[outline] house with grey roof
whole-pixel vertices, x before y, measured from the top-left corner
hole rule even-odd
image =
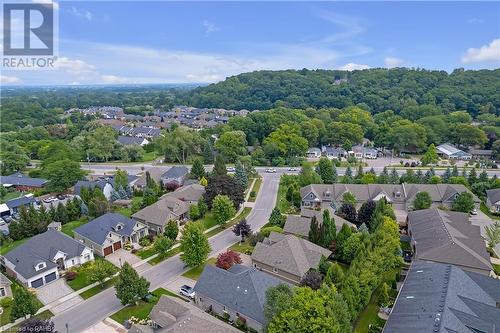
[[[74,238],[89,247],[97,254],[104,257],[122,248],[125,243],[129,242],[136,245],[141,237],[147,236],[148,232],[148,228],[146,224],[132,219],[116,213],[107,213],[78,227],[74,231]]]
[[[139,137],[123,136],[119,136],[117,140],[120,144],[128,146],[132,145],[136,145],[143,146],[148,144],[150,142],[145,138]]]
[[[144,208],[135,213],[131,216],[134,220],[148,226],[149,230],[156,234],[162,234],[165,230],[167,223],[171,220],[177,221],[179,224],[187,218],[189,210],[190,204],[181,200],[171,196],[168,193],[164,195],[156,202],[151,205]]]
[[[500,325],[500,280],[465,270],[453,265],[441,264],[417,260],[413,262],[383,330],[384,333],[416,333],[427,332],[450,333],[496,333]]]
[[[93,260],[94,256],[91,248],[58,231],[53,230],[49,230],[44,233],[36,235],[6,254],[2,258],[7,274],[15,278],[21,283],[30,288],[37,288],[58,279],[60,276],[59,272],[84,263]]]
[[[322,256],[328,258],[332,252],[313,243],[305,239],[289,234],[287,235],[275,232],[271,232],[271,234],[261,242],[257,243],[252,253],[251,257],[253,266],[258,269],[273,275],[289,283],[295,284],[299,284],[306,273],[311,269],[317,269]]]
[[[198,202],[203,196],[205,192],[205,187],[201,185],[196,181],[195,183],[183,186],[177,189],[173,192],[167,193],[168,196],[178,199],[189,204],[197,204]]]
[[[313,147],[314,148],[309,148],[306,153],[306,157],[309,158],[320,158],[321,156],[321,150],[319,148]]]
[[[500,212],[500,189],[489,189],[491,190],[486,190],[486,205],[490,211],[490,212],[495,213],[496,213]]]
[[[320,226],[323,222],[323,211],[303,208],[300,215],[286,215],[286,221],[283,228],[283,234],[291,234],[308,239],[309,232],[311,223],[312,217],[315,217]],[[337,231],[341,229],[343,224],[347,224],[350,228],[351,227],[357,228],[354,224],[337,215],[333,214],[332,210],[329,209],[331,217],[334,221]]]
[[[182,186],[187,178],[189,173],[189,169],[187,167],[183,166],[173,166],[170,168],[160,176],[160,179],[165,185],[170,184],[175,184],[178,186]]]
[[[23,174],[19,172],[6,176],[0,176],[0,185],[1,185],[7,188],[12,187],[16,188],[16,190],[21,191],[34,191],[38,189],[42,188],[47,185],[48,181],[47,179],[37,178],[33,178]]]
[[[149,173],[150,177],[156,182],[160,182],[161,178],[161,177],[165,172],[165,168],[158,168],[154,167],[156,168],[151,168],[146,170],[138,179],[134,184],[134,188],[142,190],[146,185],[146,172]]]
[[[347,156],[347,152],[342,148],[340,147],[322,146],[321,153],[325,156],[330,160],[335,159],[339,160],[344,157]]]
[[[353,146],[349,152],[348,153],[349,156],[352,156],[358,159],[375,159],[378,157],[378,153],[377,149],[360,145],[356,145],[358,146]]]
[[[12,297],[12,291],[11,287],[12,283],[4,274],[0,272],[0,300],[5,297]]]
[[[118,191],[115,185],[114,176],[97,176],[92,180],[81,180],[76,183],[73,190],[74,194],[80,196],[82,188],[86,188],[92,191],[95,187],[100,188],[107,200],[111,200],[112,195],[114,191]],[[127,185],[132,187],[136,181],[138,181],[139,177],[135,175],[127,175]]]
[[[23,196],[18,198],[12,199],[3,204],[0,204],[0,217],[7,216],[13,216],[19,213],[22,206],[28,208],[32,205],[37,209],[39,208],[39,204],[35,197],[31,194]]]
[[[458,212],[446,211],[433,208],[415,211],[408,213],[408,232],[411,239],[411,245],[416,259],[448,264],[452,264],[465,270],[487,275],[489,275],[492,269],[490,261],[490,257],[486,250],[485,242],[480,233],[480,227],[470,223],[468,214]]]
[[[151,310],[149,317],[152,321],[152,325],[147,325],[133,324],[127,333],[191,333],[195,332],[218,333],[224,332],[233,333],[242,332],[196,307],[195,306],[176,297],[162,295],[155,306]]]
[[[195,305],[205,311],[211,311],[221,315],[227,313],[232,320],[236,321],[237,317],[246,322],[247,326],[259,331],[261,331],[265,321],[263,310],[265,299],[265,294],[268,288],[284,283],[279,279],[254,268],[241,265],[234,265],[230,269],[226,270],[210,265],[206,265],[202,273],[194,287],[195,295]]]
[[[441,157],[448,159],[453,159],[468,160],[472,159],[472,155],[464,151],[457,148],[451,144],[447,143],[445,143],[436,147],[437,151],[437,154]]]

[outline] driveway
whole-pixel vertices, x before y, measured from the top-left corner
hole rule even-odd
[[[165,284],[165,288],[177,294],[179,294],[180,287],[184,285],[187,285],[193,288],[196,283],[196,281],[192,279],[183,276],[179,276],[169,281]]]
[[[105,257],[105,259],[106,259],[119,268],[120,268],[123,263],[127,262],[132,266],[137,263],[141,261],[141,259],[128,251],[127,251],[123,249],[120,249]]]
[[[55,281],[37,289],[37,296],[42,303],[46,305],[62,298],[74,292],[65,282],[64,278],[60,278]]]

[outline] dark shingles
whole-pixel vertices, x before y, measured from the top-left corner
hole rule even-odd
[[[129,236],[133,233],[135,226],[137,222],[120,214],[112,213],[107,213],[73,230],[80,235],[85,237],[93,241],[98,244],[103,244],[106,239],[109,232],[112,231],[120,235],[124,235]],[[117,231],[116,227],[119,223],[123,225],[123,229]]]

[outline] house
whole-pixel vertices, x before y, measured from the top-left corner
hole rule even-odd
[[[182,186],[184,182],[188,176],[189,172],[188,168],[184,166],[173,166],[160,176],[161,181],[166,185],[169,184],[175,184],[178,186]]]
[[[322,154],[328,158],[329,159],[335,159],[339,160],[347,155],[347,153],[343,148],[337,147],[323,146],[322,149]]]
[[[321,156],[321,150],[318,148],[309,148],[306,153],[306,157],[309,158],[320,158]]]
[[[129,145],[136,145],[143,146],[149,144],[149,141],[145,138],[139,137],[123,136],[119,136],[118,139],[117,139],[120,144],[128,146]]]
[[[29,195],[22,196],[18,198],[12,199],[3,204],[0,204],[0,217],[10,216],[14,216],[18,214],[22,206],[23,207],[29,208],[30,205],[33,205],[37,210],[39,207],[39,203],[32,194],[27,194]]]
[[[413,203],[418,192],[428,192],[432,200],[431,207],[436,208],[440,206],[451,208],[454,201],[460,193],[465,192],[472,194],[476,209],[479,209],[481,201],[478,197],[471,192],[462,184],[403,184],[404,191],[406,195],[406,206],[407,210],[413,210]]]
[[[306,273],[312,268],[317,269],[322,256],[327,257],[331,256],[331,251],[323,248],[302,238],[297,237],[293,235],[286,235],[272,231],[271,234],[261,242],[257,243],[251,256],[253,266],[258,269],[278,277],[286,282],[298,285]]]
[[[477,159],[491,160],[493,155],[493,154],[492,150],[470,149],[469,152],[472,156],[472,158]]]
[[[205,311],[211,310],[219,315],[227,313],[231,319],[235,321],[238,317],[245,321],[247,326],[261,332],[265,321],[263,310],[266,297],[265,296],[267,289],[283,283],[280,279],[260,271],[254,268],[241,265],[233,265],[230,269],[226,270],[210,265],[206,265],[202,273],[194,287],[195,295],[195,305]]]
[[[490,261],[490,257],[486,250],[485,242],[480,233],[480,227],[470,223],[468,214],[457,212],[447,211],[431,208],[408,213],[408,233],[411,238],[411,245],[416,259],[435,262],[455,265],[465,270],[482,274],[489,275],[492,268]]]
[[[81,189],[85,187],[91,190],[97,187],[101,189],[105,197],[109,201],[111,199],[113,192],[119,190],[115,186],[114,176],[98,176],[93,180],[81,180],[76,183],[74,187],[74,194],[81,196]],[[139,177],[134,175],[127,175],[127,180],[128,186],[132,187],[136,181],[138,181]]]
[[[375,159],[378,157],[378,153],[377,149],[359,145],[357,146],[353,146],[349,152],[349,155],[354,157],[358,159]]]
[[[35,191],[42,188],[46,186],[48,182],[48,180],[40,178],[33,178],[23,174],[19,172],[6,176],[0,176],[0,184],[6,188],[13,187],[17,190],[22,192],[29,191]]]
[[[294,235],[308,239],[312,217],[315,216],[320,226],[323,222],[323,211],[304,208],[301,211],[301,215],[287,215],[285,224],[283,228],[283,234],[290,234]],[[340,230],[343,224],[347,224],[350,227],[356,227],[354,224],[337,215],[335,215],[331,212],[330,216],[334,220],[337,231],[341,231]]]
[[[189,303],[182,300],[176,297],[162,295],[155,306],[151,310],[149,317],[152,321],[152,325],[147,325],[133,324],[127,333],[190,333],[194,332],[217,333],[221,332],[236,333],[240,331]]]
[[[75,266],[94,260],[94,254],[90,248],[61,232],[53,230],[49,230],[44,233],[36,235],[3,256],[3,264],[6,268],[7,274],[15,278],[21,283],[30,288],[37,288],[58,279],[60,276],[59,271],[68,269]]]
[[[495,213],[496,213],[500,212],[500,189],[489,189],[491,190],[486,190],[486,197],[487,195],[486,201],[486,205],[490,211],[490,212]]]
[[[181,200],[171,196],[168,193],[162,196],[157,202],[140,210],[132,215],[133,219],[145,225],[155,234],[161,234],[163,233],[168,222],[171,220],[177,221],[178,224],[186,219],[188,215],[190,204]]]
[[[4,275],[0,272],[0,299],[1,299],[5,297],[12,297],[12,293],[11,286],[12,282]]]
[[[150,177],[156,182],[160,182],[161,178],[161,176],[165,173],[165,169],[163,168],[154,167],[145,171],[138,179],[134,184],[134,188],[141,190],[146,186],[146,173],[149,173]]]
[[[451,265],[434,263],[417,260],[413,263],[403,284],[383,330],[384,333],[410,333],[433,332],[446,333],[457,332],[464,333],[497,332],[500,325],[500,280],[464,270],[459,267]]]
[[[74,231],[74,238],[92,249],[99,255],[104,257],[122,248],[125,242],[129,242],[136,245],[140,239],[148,234],[147,225],[119,214],[115,213],[107,213],[78,227]]]
[[[436,147],[437,149],[437,154],[442,157],[448,159],[453,159],[468,160],[472,159],[472,155],[459,149],[452,145],[448,143],[445,143],[440,145]]]
[[[187,185],[185,180],[185,185],[177,189],[173,192],[166,194],[171,197],[176,198],[180,200],[189,204],[197,204],[200,199],[202,198],[205,192],[205,187],[201,185],[197,182],[192,184]]]

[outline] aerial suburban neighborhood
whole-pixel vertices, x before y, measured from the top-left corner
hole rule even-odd
[[[0,99],[0,332],[81,333],[500,333],[500,11],[497,2],[285,2],[60,1],[22,0],[3,4],[2,59]]]

